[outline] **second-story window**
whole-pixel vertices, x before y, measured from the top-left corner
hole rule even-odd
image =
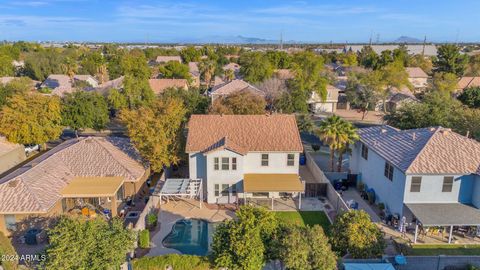
[[[287,154],[287,166],[294,166],[295,164],[295,155],[293,154]]]
[[[229,158],[227,157],[222,157],[222,170],[229,170]]]
[[[269,164],[269,155],[267,154],[262,154],[261,157],[261,166],[268,166]]]
[[[393,181],[393,173],[394,169],[393,165],[388,162],[385,162],[384,174],[389,180]]]
[[[369,147],[365,146],[366,145],[362,143],[361,152],[361,156],[366,160],[368,160],[368,148]]]
[[[448,177],[446,176],[443,181],[442,192],[451,192],[453,188],[453,177],[449,176]]]
[[[421,188],[421,183],[422,177],[412,177],[411,182],[410,192],[420,192]]]
[[[237,170],[237,159],[238,158],[234,157],[232,159],[232,170]]]
[[[214,159],[214,170],[219,170],[219,159],[220,158],[216,157]]]

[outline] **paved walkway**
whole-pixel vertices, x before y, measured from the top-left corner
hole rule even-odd
[[[234,218],[234,212],[229,210],[214,210],[206,208],[205,206],[200,209],[199,206],[198,201],[194,200],[178,200],[176,201],[170,200],[170,202],[161,205],[161,208],[158,217],[160,228],[154,234],[151,239],[151,248],[149,252],[146,256],[156,256],[175,253],[180,254],[178,250],[167,248],[163,246],[162,241],[171,231],[174,224],[180,219],[197,218],[206,220],[212,222],[220,222],[224,220]]]
[[[375,212],[368,203],[368,202],[361,198],[361,197],[357,189],[350,187],[347,191],[343,191],[341,195],[344,201],[348,204],[348,201],[352,200],[358,203],[359,204],[359,208],[360,210],[364,210],[366,212],[370,215],[372,221],[377,223],[381,221],[380,217]]]

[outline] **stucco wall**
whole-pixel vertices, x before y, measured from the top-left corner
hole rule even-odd
[[[287,153],[280,153],[276,152],[274,153],[270,152],[265,152],[259,153],[255,152],[251,152],[245,156],[244,169],[244,173],[299,173],[299,153],[293,153],[295,156],[295,162],[294,166],[287,166]],[[269,166],[261,166],[261,154],[269,154]]]
[[[410,192],[411,182],[413,175],[407,175],[406,179],[405,190],[405,195],[404,199],[405,203],[445,203],[458,202],[459,198],[461,182],[462,182],[461,176],[455,175],[451,192],[442,192],[443,183],[444,175],[414,175],[416,176],[422,176],[420,192]],[[464,181],[468,181],[465,178]]]
[[[352,151],[352,157],[350,163],[351,172],[359,174],[360,180],[367,185],[368,188],[374,188],[378,202],[382,202],[385,204],[386,208],[392,215],[397,213],[401,215],[403,212],[403,201],[405,186],[405,175],[398,168],[394,168],[393,181],[384,176],[384,172],[385,160],[369,148],[368,155],[368,160],[363,159],[360,154],[361,148],[361,143],[356,143]]]

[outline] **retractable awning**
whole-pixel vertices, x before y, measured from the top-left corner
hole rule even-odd
[[[476,226],[480,225],[480,209],[465,204],[457,203],[413,203],[411,204],[405,204],[415,216],[423,226]]]
[[[113,197],[117,192],[122,185],[124,181],[123,177],[76,177],[70,181],[66,187],[62,189],[61,193],[63,198],[82,198],[105,197]]]
[[[304,192],[304,186],[300,179],[298,174],[245,174],[243,182],[244,191],[247,192]]]

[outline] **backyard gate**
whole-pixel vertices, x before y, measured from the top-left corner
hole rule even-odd
[[[305,197],[317,197],[315,198],[322,197],[326,197],[327,185],[327,183],[306,183],[305,188]]]

